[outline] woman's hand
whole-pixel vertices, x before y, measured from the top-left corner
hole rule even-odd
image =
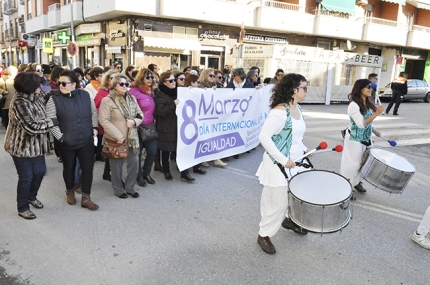
[[[212,87],[215,91],[217,88],[216,84],[215,86]]]
[[[285,168],[294,168],[296,166],[295,162],[289,159],[285,165]]]
[[[120,144],[124,143],[125,139],[123,138],[120,139],[116,141],[118,142],[116,143]]]
[[[98,131],[94,129],[93,130],[93,137],[96,137],[98,135]]]
[[[381,133],[380,132],[375,130],[373,133],[378,137],[382,136],[381,135]]]
[[[175,99],[174,101],[175,105],[178,105],[180,101],[178,100],[180,99]]]
[[[127,127],[130,128],[134,127],[136,124],[134,120],[127,120]]]
[[[378,116],[379,115],[384,112],[384,108],[381,104],[380,106],[378,106],[375,112]]]
[[[305,151],[305,155],[306,154],[311,151],[308,149]],[[308,157],[312,157],[314,155],[312,153],[308,155]]]

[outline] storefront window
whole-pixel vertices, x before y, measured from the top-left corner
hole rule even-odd
[[[297,73],[303,75],[308,81],[308,85],[315,86],[326,86],[326,74],[328,67],[328,63],[320,62],[305,61],[289,60],[280,60],[278,64],[284,71],[284,74],[291,73]]]

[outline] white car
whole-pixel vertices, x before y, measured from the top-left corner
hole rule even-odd
[[[430,85],[425,82],[421,80],[415,79],[409,79],[407,80],[408,86],[408,91],[407,95],[403,97],[403,101],[416,100],[422,100],[427,103],[429,103],[430,97]],[[379,96],[382,102],[382,99],[386,99],[390,100],[392,96],[391,83],[390,83],[386,85],[386,86],[379,89]]]

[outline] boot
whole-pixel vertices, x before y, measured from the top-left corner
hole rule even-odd
[[[86,208],[88,208],[90,210],[95,210],[99,208],[99,206],[91,201],[90,194],[87,194],[83,193],[82,196],[81,203],[81,207]]]
[[[111,181],[110,168],[110,166],[109,159],[106,159],[104,167],[103,177],[102,175],[103,180],[106,180]]]
[[[66,190],[67,202],[69,205],[74,205],[76,204],[75,193],[74,188],[70,189],[70,190],[68,189]]]
[[[154,171],[157,171],[164,172],[162,167],[159,161],[160,160],[155,159],[157,160],[154,160]]]

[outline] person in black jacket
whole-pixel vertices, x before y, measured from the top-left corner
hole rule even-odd
[[[231,82],[227,84],[226,88],[234,88],[232,89],[239,88],[254,88],[254,84],[248,79],[246,78],[246,74],[243,68],[237,68],[232,71],[232,80]]]
[[[79,89],[80,83],[75,71],[66,70],[61,73],[57,83],[60,87],[60,91],[54,91],[47,103],[46,108],[48,117],[55,118],[59,121],[59,126],[52,129],[52,133],[56,139],[58,149],[63,160],[63,176],[66,186],[67,203],[70,205],[76,204],[74,186],[76,159],[77,157],[82,171],[81,183],[82,195],[81,206],[94,211],[100,207],[92,202],[90,196],[93,176],[94,156],[94,138],[98,132],[98,117],[94,102],[87,91]]]
[[[394,112],[393,110],[393,115],[399,115],[398,113],[398,109],[401,103],[401,96],[405,96],[407,94],[408,90],[407,81],[405,77],[405,72],[400,72],[399,76],[395,78],[394,79],[391,85],[391,89],[393,94],[390,102],[386,110],[386,114],[388,114],[392,107],[395,101]]]

